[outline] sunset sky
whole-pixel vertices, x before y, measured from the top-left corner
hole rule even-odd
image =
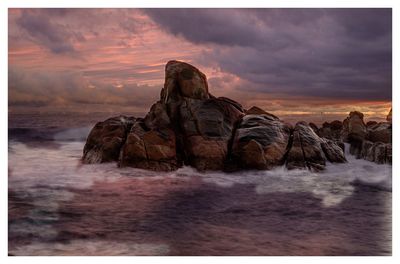
[[[277,115],[300,114],[332,114],[345,116],[351,110],[363,111],[367,116],[385,116],[392,105],[392,9],[59,9],[9,9],[9,74],[9,111],[121,111],[144,112],[157,100],[164,81],[164,66],[168,60],[181,60],[193,64],[207,75],[210,92],[216,96],[225,96],[238,101],[246,108],[255,105]]]

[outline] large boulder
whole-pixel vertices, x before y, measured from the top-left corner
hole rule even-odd
[[[324,122],[321,128],[319,129],[317,134],[321,137],[337,141],[340,141],[343,127],[342,121],[336,120],[331,122]]]
[[[121,151],[119,163],[121,167],[127,166],[158,171],[167,171],[176,170],[179,165],[176,154],[175,134],[174,131],[169,128],[165,127],[157,129],[149,129],[147,128],[143,119],[137,119],[133,125],[128,135],[125,143]]]
[[[284,163],[284,159],[287,149],[290,136],[291,127],[274,116],[267,113],[259,115],[257,114],[249,114],[244,116],[236,131],[233,142],[232,151],[232,158],[239,167],[245,169],[270,169]]]
[[[323,170],[326,164],[326,161],[342,163],[346,161],[342,148],[335,142],[328,139],[320,138],[308,124],[304,122],[298,122],[294,129],[292,137],[292,144],[287,156],[286,165],[288,169],[300,169],[307,168],[311,170],[318,171]]]
[[[363,119],[364,115],[361,112],[355,111],[351,112],[350,112],[348,117],[343,121],[343,126],[342,137],[343,141],[351,143],[353,141],[363,141],[365,138],[367,134],[367,129]]]
[[[179,112],[181,136],[183,139],[185,163],[190,165],[199,170],[223,170],[228,154],[228,145],[229,141],[232,136],[236,123],[242,118],[243,112],[238,108],[236,104],[224,99],[214,98],[203,100],[184,98],[180,106]]]
[[[392,145],[388,143],[376,142],[375,143],[367,140],[364,140],[362,144],[362,150],[360,156],[362,158],[366,160],[380,164],[388,163],[391,164],[392,162]]]
[[[374,142],[391,143],[392,141],[392,124],[387,122],[382,122],[370,127],[368,129],[367,139],[370,141]]]
[[[171,126],[171,122],[169,117],[167,111],[166,105],[159,101],[157,102],[151,106],[150,110],[144,119],[145,126],[149,129],[154,129],[166,127],[170,127]]]
[[[170,99],[171,101],[177,96],[181,96],[194,99],[207,99],[210,97],[208,91],[208,86],[206,76],[196,68],[188,63],[173,60],[166,63],[165,74],[165,80],[164,87],[161,93],[161,99],[164,103],[168,103]]]
[[[356,156],[356,157],[360,157],[362,147],[362,143],[367,135],[367,128],[365,124],[363,119],[364,115],[361,112],[355,111],[349,113],[349,115],[343,122],[343,129],[341,135],[342,141],[350,143],[350,153]]]
[[[126,139],[128,133],[136,118],[131,117],[121,116],[116,117],[110,118],[102,122],[98,122],[93,128],[88,136],[86,143],[84,147],[82,161],[84,163],[99,163],[106,162],[117,161],[119,157],[120,150]]]

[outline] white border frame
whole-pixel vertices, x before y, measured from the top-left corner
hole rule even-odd
[[[247,261],[262,263],[269,261],[281,263],[291,263],[301,261],[305,261],[309,263],[320,263],[321,261],[331,263],[346,261],[368,263],[388,263],[399,262],[398,258],[399,252],[399,227],[394,224],[400,220],[399,214],[398,175],[393,172],[393,213],[392,217],[393,229],[392,257],[309,257],[305,258],[295,257],[204,257],[119,257],[115,259],[108,259],[111,257],[75,257],[71,258],[59,257],[7,257],[8,231],[7,223],[8,215],[8,187],[8,147],[7,133],[8,115],[8,8],[49,7],[77,7],[116,8],[171,7],[235,7],[266,8],[289,7],[293,8],[300,7],[317,8],[315,7],[330,8],[336,7],[359,8],[373,7],[378,8],[392,8],[393,28],[393,42],[392,46],[393,52],[392,84],[393,126],[393,171],[398,171],[399,151],[397,139],[399,135],[396,124],[400,121],[397,114],[398,97],[399,93],[395,88],[399,82],[399,76],[394,73],[400,74],[399,55],[395,47],[400,47],[399,37],[400,15],[400,1],[390,0],[373,1],[369,0],[346,0],[328,1],[304,0],[294,1],[282,0],[278,1],[236,0],[219,0],[218,2],[210,0],[194,0],[183,3],[178,0],[157,1],[153,0],[137,0],[133,1],[125,0],[101,1],[80,0],[73,3],[69,1],[45,0],[0,0],[1,35],[0,48],[2,56],[0,60],[1,78],[2,83],[1,94],[1,125],[0,135],[3,157],[0,161],[2,182],[0,185],[2,197],[1,204],[1,215],[0,220],[1,228],[0,249],[1,247],[0,263],[20,263],[24,261],[46,263],[54,262],[65,263],[72,261],[84,262],[93,261],[97,263],[107,263],[111,261],[130,262],[157,263],[161,261],[173,263],[180,262],[189,262],[196,263],[214,261],[218,262],[241,263]]]

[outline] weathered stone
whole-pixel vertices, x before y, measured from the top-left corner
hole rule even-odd
[[[351,143],[353,141],[363,141],[365,138],[367,134],[367,130],[363,120],[363,114],[357,111],[352,111],[354,112],[350,112],[348,117],[343,121],[343,126],[342,137],[343,141]]]
[[[346,162],[346,159],[344,155],[344,145],[343,143],[341,144],[331,140],[327,139],[321,139],[321,146],[327,160],[333,163],[341,163]]]
[[[369,126],[368,132],[367,139],[373,142],[377,142],[388,143],[392,142],[392,124],[387,122],[382,122],[370,127]]]
[[[214,170],[223,170],[228,151],[228,141],[223,139],[207,139],[202,136],[194,135],[196,136],[190,136],[186,141],[186,148],[188,160],[189,164],[194,167],[199,171]]]
[[[350,143],[350,153],[358,158],[361,156],[362,144],[367,135],[367,129],[364,123],[363,118],[363,114],[357,111],[349,112],[349,116],[343,121],[343,129],[341,135],[342,141]]]
[[[247,115],[243,117],[241,124],[237,128],[233,143],[232,152],[232,156],[233,158],[240,168],[259,169],[268,169],[283,164],[288,145],[290,134],[290,126],[284,123],[276,117],[266,114],[260,115]]]
[[[102,122],[97,123],[93,128],[87,138],[86,143],[84,147],[82,161],[84,163],[98,163],[116,161],[118,160],[120,150],[125,141],[127,134],[135,119],[136,118],[131,117],[121,116],[110,118]]]
[[[216,98],[212,98],[204,100],[200,100],[185,98],[180,107],[179,117],[184,145],[184,150],[185,162],[195,167],[200,170],[222,170],[228,154],[228,143],[232,135],[236,124],[241,118],[243,114],[233,103],[223,99]]]
[[[164,88],[161,94],[161,98],[162,102],[167,103],[169,102],[170,98],[177,94],[181,96],[190,98],[195,99],[207,99],[210,97],[208,91],[208,86],[206,76],[196,68],[190,64],[178,61],[173,60],[168,62],[165,69],[165,81]]]
[[[168,127],[171,125],[171,122],[167,112],[166,105],[162,103],[160,101],[152,105],[148,114],[144,117],[144,122],[147,128],[152,129],[154,129]]]
[[[339,163],[346,162],[343,150],[341,148],[336,142],[326,139],[322,139],[315,133],[311,127],[304,122],[298,122],[295,127],[293,133],[293,139],[292,146],[288,153],[286,164],[288,169],[303,168],[308,168],[316,171],[323,170],[326,164],[326,160]]]
[[[168,171],[178,169],[178,163],[176,155],[176,150],[175,135],[174,131],[168,128],[164,128],[156,130],[148,130],[145,125],[143,120],[137,120],[132,127],[129,133],[125,144],[122,149],[120,156],[119,165],[122,167],[127,166],[158,171]]]
[[[343,127],[342,121],[336,120],[330,123],[326,122],[323,125],[318,131],[317,134],[321,137],[337,141],[340,141]]]
[[[362,150],[360,156],[360,158],[362,158],[366,160],[380,164],[388,163],[391,164],[392,160],[392,145],[389,143],[376,142],[374,143],[370,141],[366,140],[364,140],[362,144]]]

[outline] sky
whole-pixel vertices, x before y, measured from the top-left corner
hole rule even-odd
[[[8,28],[8,81],[9,111],[77,111],[89,113],[93,111],[146,113],[152,104],[157,101],[164,81],[165,64],[170,60],[181,60],[192,64],[207,75],[210,93],[216,96],[224,96],[236,100],[246,108],[256,105],[269,112],[279,115],[327,115],[346,116],[349,111],[360,110],[370,117],[384,117],[392,105],[392,9],[9,9]]]

